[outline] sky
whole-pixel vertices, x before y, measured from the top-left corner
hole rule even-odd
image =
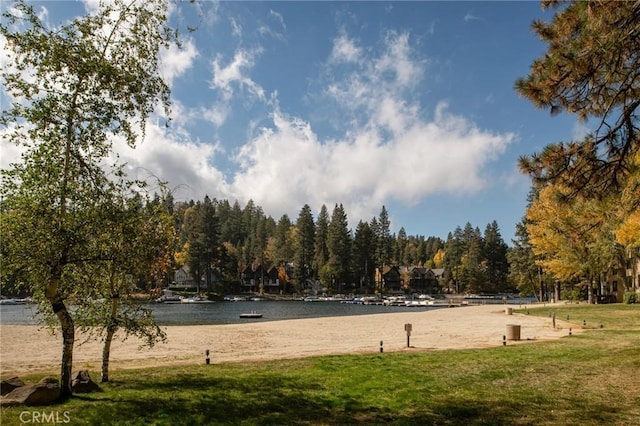
[[[207,1],[194,4],[184,1],[172,7],[171,22],[181,28],[182,47],[162,51],[161,72],[172,90],[172,123],[154,115],[148,120],[146,138],[133,150],[115,140],[114,147],[132,175],[140,177],[156,176],[168,182],[177,201],[201,200],[205,196],[239,202],[242,207],[251,199],[277,221],[284,213],[295,221],[303,205],[308,204],[316,217],[323,203],[331,213],[336,202],[344,204],[351,226],[379,215],[383,204],[390,214],[392,233],[404,227],[407,234],[441,237],[468,222],[482,230],[495,219],[506,242],[510,244],[516,224],[524,215],[531,180],[518,171],[517,158],[540,151],[546,144],[578,138],[586,133],[585,125],[570,115],[550,116],[549,111],[539,110],[514,90],[515,80],[528,74],[531,63],[547,49],[530,28],[534,19],[550,20],[554,14],[533,1],[311,2],[294,1],[274,2]],[[83,2],[55,1],[33,3],[52,27],[95,9],[96,0]],[[19,156],[17,149],[1,141],[0,167],[5,168]],[[3,91],[3,110],[8,101]]]

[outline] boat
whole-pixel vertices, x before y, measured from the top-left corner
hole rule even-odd
[[[262,318],[263,315],[260,313],[255,312],[257,311],[252,311],[249,313],[242,313],[239,315],[241,319],[242,318]]]
[[[164,294],[156,299],[157,304],[158,303],[181,303],[184,298],[184,296],[174,294],[173,292],[165,290]]]
[[[201,296],[194,296],[192,297],[182,298],[180,303],[213,303],[213,301],[207,299]]]
[[[246,298],[248,297],[242,296],[226,295],[223,300],[226,301],[236,302],[241,301],[246,301],[250,299]]]
[[[10,298],[12,299],[2,299],[0,300],[0,304],[5,305],[16,305],[25,304],[26,302],[20,299],[14,299]]]

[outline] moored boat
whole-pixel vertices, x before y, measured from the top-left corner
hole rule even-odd
[[[173,292],[166,290],[165,290],[164,294],[156,299],[155,301],[158,303],[181,303],[184,298],[184,296],[174,294]]]
[[[255,311],[251,311],[250,313],[242,313],[239,315],[241,319],[242,318],[262,318],[263,315],[262,314]]]
[[[214,302],[203,297],[198,295],[198,296],[189,297],[183,298],[181,299],[181,303],[212,303]]]

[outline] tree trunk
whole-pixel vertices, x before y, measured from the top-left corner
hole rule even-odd
[[[109,371],[110,349],[113,337],[118,328],[118,313],[120,301],[120,296],[115,289],[115,268],[113,268],[111,275],[111,310],[109,324],[107,328],[107,332],[105,337],[102,356],[101,382],[105,383],[109,381]]]
[[[63,341],[63,345],[61,365],[61,374],[60,383],[62,400],[66,399],[72,395],[71,382],[73,354],[73,350],[75,337],[75,329],[73,320],[64,303],[64,299],[60,293],[60,283],[62,275],[62,267],[60,263],[51,268],[51,277],[45,291],[45,297],[51,303],[52,311],[59,318]]]
[[[113,326],[110,326],[107,331],[104,342],[102,357],[101,382],[105,383],[109,381],[109,370],[110,350],[111,344],[117,327]]]
[[[58,305],[62,308],[56,313],[60,321],[63,338],[63,351],[61,365],[61,398],[66,399],[72,395],[71,385],[71,381],[73,362],[73,352],[75,337],[75,329],[73,320],[62,301],[60,301]]]
[[[61,365],[61,399],[65,399],[71,396],[71,379],[72,371],[73,351],[75,332],[73,321],[61,297],[57,291],[51,293],[47,290],[47,298],[51,304],[53,311],[59,319],[63,338],[63,345]],[[52,285],[57,288],[57,284]]]

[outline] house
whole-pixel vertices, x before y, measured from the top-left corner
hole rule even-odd
[[[596,289],[595,302],[598,303],[623,302],[625,293],[630,292],[640,292],[640,248],[630,248],[625,251],[624,263],[622,268],[610,269],[605,276],[605,279],[600,282],[600,288]]]
[[[640,290],[640,246],[635,248],[629,249],[627,251],[627,263],[626,267],[627,283],[629,290],[633,290],[637,291]]]
[[[395,265],[382,268],[376,268],[375,275],[375,281],[377,287],[381,293],[399,293],[403,292],[402,285],[402,279],[400,269]]]
[[[409,272],[408,286],[412,291],[425,294],[440,293],[439,279],[443,276],[444,269],[433,269],[421,267],[415,267]]]
[[[268,270],[262,265],[253,266],[248,264],[241,273],[241,288],[242,292],[252,293],[255,292],[264,292],[264,283],[267,282],[268,276]]]
[[[279,268],[275,266],[271,266],[268,270],[263,282],[263,288],[265,293],[275,294],[279,293],[281,289],[280,286]]]
[[[191,275],[188,265],[182,265],[174,274],[174,280],[173,287],[185,289],[190,288],[196,287],[195,281]]]

